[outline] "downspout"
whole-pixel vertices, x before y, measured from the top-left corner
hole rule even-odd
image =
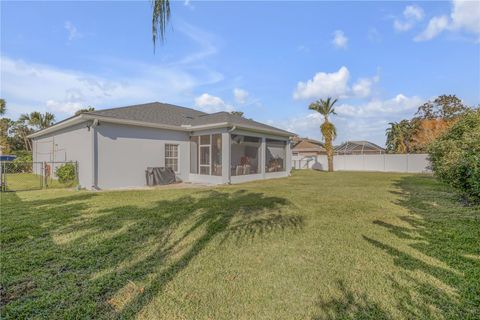
[[[97,163],[96,144],[97,140],[96,135],[96,128],[99,124],[99,123],[98,119],[94,119],[92,124],[88,127],[91,132],[92,140],[91,139],[92,147],[92,160],[92,170],[91,174],[92,174],[91,188],[94,190],[99,190],[98,186],[97,185],[97,179],[96,175],[97,169]]]

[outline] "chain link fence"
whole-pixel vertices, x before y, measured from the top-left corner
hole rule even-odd
[[[46,162],[18,161],[0,161],[0,172],[1,176],[0,183],[0,192],[36,190],[48,188],[71,188],[78,185],[78,163],[73,161],[59,162]]]

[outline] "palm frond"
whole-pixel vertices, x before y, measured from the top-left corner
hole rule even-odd
[[[153,11],[152,16],[152,38],[155,51],[156,42],[157,38],[164,42],[165,38],[165,32],[166,26],[169,21],[170,17],[170,4],[169,0],[153,0],[152,7]]]

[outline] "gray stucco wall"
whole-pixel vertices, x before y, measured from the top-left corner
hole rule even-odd
[[[227,183],[236,183],[260,179],[288,176],[291,168],[291,154],[289,142],[287,143],[286,162],[287,171],[283,172],[266,174],[262,173],[230,178],[231,149],[230,134],[227,128],[207,130],[195,132],[185,132],[135,126],[100,121],[99,125],[88,129],[86,125],[91,125],[91,122],[86,122],[39,137],[33,139],[33,153],[34,161],[78,161],[79,167],[79,180],[81,186],[90,189],[95,185],[100,189],[114,189],[121,188],[142,187],[146,186],[145,175],[146,167],[165,167],[165,144],[177,144],[179,148],[179,169],[176,175],[183,181],[218,184]],[[190,174],[190,134],[199,135],[213,133],[222,133],[222,176],[214,176]],[[262,138],[261,155],[261,168],[265,167],[265,139],[269,138],[289,141],[286,138],[242,130],[236,130],[232,133]]]
[[[79,179],[79,184],[83,187],[89,188],[91,184],[92,173],[91,134],[87,127],[87,121],[58,131],[44,136],[33,139],[33,162],[40,162],[65,161],[78,161]],[[40,175],[41,165],[35,165],[33,170]]]
[[[96,126],[97,144],[95,150],[97,162],[97,170],[96,174],[97,186],[101,189],[126,188],[129,187],[142,187],[146,185],[145,176],[145,171],[147,167],[161,167],[165,166],[165,144],[179,144],[179,166],[177,176],[183,180],[187,180],[190,168],[189,162],[190,156],[189,135],[185,132],[179,132],[167,130],[101,122],[97,128]]]

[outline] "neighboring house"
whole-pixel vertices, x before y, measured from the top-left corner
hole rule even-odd
[[[292,140],[292,154],[295,156],[314,156],[322,154],[326,154],[326,151],[322,142],[308,138],[294,137]]]
[[[236,183],[253,180],[288,176],[291,168],[291,154],[289,138],[295,134],[277,128],[225,112],[209,114],[196,110],[157,102],[88,112],[67,119],[29,136],[33,141],[33,161],[78,161],[80,186],[90,189],[107,189],[146,186],[146,167],[170,167],[176,172],[177,178],[187,182],[212,183],[217,184]]]
[[[347,141],[336,147],[335,148],[335,154],[340,155],[352,155],[373,154],[385,154],[385,149],[375,144],[368,141]]]

